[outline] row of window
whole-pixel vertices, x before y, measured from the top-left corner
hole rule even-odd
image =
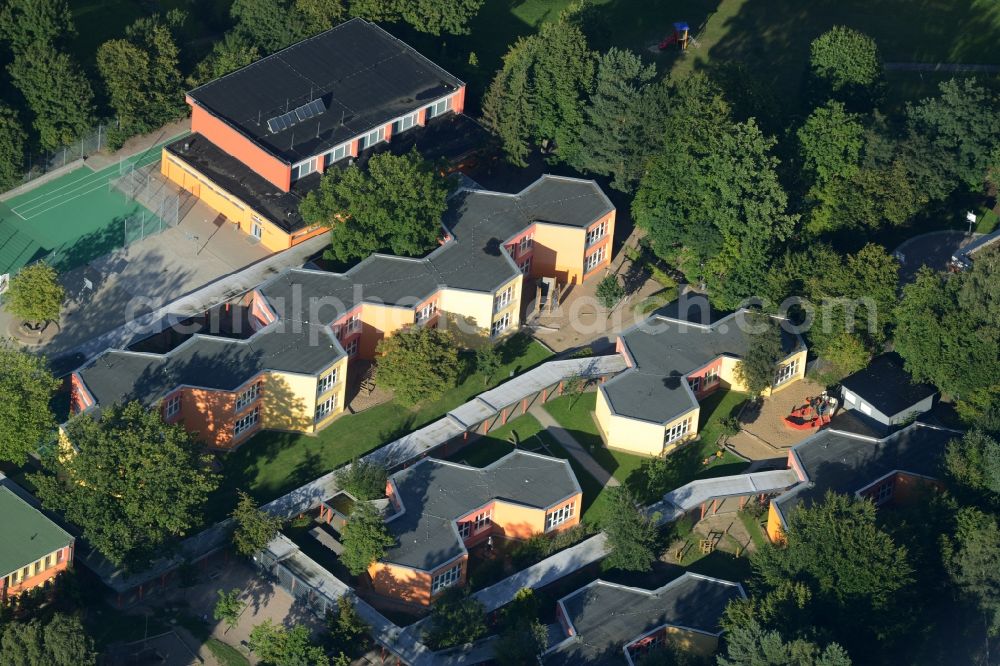
[[[522,274],[526,276],[530,275],[531,265],[531,257],[528,257],[518,264],[518,267]]]
[[[293,181],[306,176],[316,171],[321,164],[324,168],[351,155],[351,140],[317,156],[311,158],[292,167],[291,177]],[[358,138],[358,152],[386,140],[386,127],[382,126]],[[418,110],[395,121],[392,126],[394,134],[408,130],[417,125],[419,114]],[[426,118],[430,119],[446,113],[451,107],[453,100],[449,97],[426,107]]]
[[[718,368],[711,368],[702,376],[690,377],[689,383],[693,392],[698,393],[713,387],[719,383],[719,373]]]
[[[607,232],[607,221],[602,222],[586,232],[586,246],[589,247],[603,238]]]
[[[675,425],[666,431],[665,436],[665,443],[669,444],[685,436],[690,431],[691,419],[685,419],[685,420]]]
[[[420,323],[425,322],[435,315],[437,311],[437,303],[433,301],[421,307],[415,314],[415,322]]]
[[[337,394],[334,394],[324,401],[318,404],[315,411],[315,422],[319,422],[326,418],[333,411],[337,404]]]
[[[585,258],[584,267],[584,272],[588,273],[594,269],[605,260],[606,246],[603,246]]]
[[[510,326],[511,316],[509,311],[492,323],[491,335],[495,337],[502,333]]]
[[[56,566],[62,562],[64,550],[60,549],[54,553],[51,553],[40,559],[8,575],[4,579],[6,588],[9,588]]]
[[[235,405],[235,410],[238,412],[246,407],[256,400],[259,396],[263,385],[263,381],[257,381],[247,389],[239,394],[237,397]]]
[[[342,338],[350,335],[361,329],[362,325],[359,314],[353,314],[346,319],[341,325],[334,327],[334,332],[337,338]]]
[[[794,359],[794,360],[780,368],[779,369],[776,375],[774,385],[777,386],[788,381],[797,375],[799,359]]]
[[[327,392],[337,383],[338,377],[338,369],[336,368],[326,375],[320,378],[317,384],[317,396],[321,395]]]
[[[431,590],[432,594],[436,594],[441,591],[457,583],[461,576],[461,563],[459,563],[438,575],[433,577]]]
[[[507,307],[511,303],[513,295],[513,286],[509,286],[505,289],[496,295],[494,301],[494,313],[498,313]]]
[[[250,412],[236,420],[233,431],[235,436],[239,436],[244,432],[255,426],[259,422],[260,414],[260,406],[256,405]]]
[[[492,523],[492,508],[474,515],[473,519],[462,522],[458,524],[459,533],[463,540],[468,538],[474,534],[478,534],[488,528]]]
[[[545,531],[547,532],[567,521],[574,515],[575,503],[570,503],[548,514],[546,517]]]

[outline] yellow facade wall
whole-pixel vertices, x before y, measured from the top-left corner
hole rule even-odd
[[[766,532],[770,540],[775,543],[784,541],[784,534],[779,513],[772,501],[769,505]]]
[[[523,280],[523,276],[518,274],[515,278],[505,284],[497,290],[497,296],[510,287],[512,295],[510,303],[499,311],[493,313],[490,322],[490,329],[491,331],[493,322],[499,321],[503,316],[508,315],[510,323],[504,333],[512,332],[520,326],[521,299]]]
[[[585,245],[585,229],[540,223],[535,224],[531,272],[533,276],[555,277],[560,283],[571,284],[580,282],[583,275],[583,261]]]
[[[411,308],[370,303],[364,303],[359,314],[359,318],[362,323],[362,331],[357,354],[362,358],[371,359],[375,357],[378,342],[406,326],[413,324],[415,320],[415,311]]]
[[[374,590],[380,595],[405,602],[423,605],[430,605],[431,574],[421,571],[384,562],[376,562],[368,567],[368,573],[372,580]]]
[[[719,377],[723,387],[738,391],[746,391],[746,387],[736,376],[735,369],[739,359],[723,355],[719,373]],[[774,388],[774,392],[779,391],[794,383],[805,376],[805,371],[807,351],[804,349],[781,362],[781,367],[797,360],[798,366],[795,377]],[[763,397],[772,394],[772,388],[763,392]]]
[[[314,428],[314,432],[322,429],[328,425],[345,410],[346,390],[346,382],[348,367],[348,358],[345,356],[339,360],[331,368],[320,373],[319,377],[322,377],[329,373],[333,368],[337,368],[337,380],[333,386],[327,391],[320,395],[316,396],[316,403],[319,404],[330,398],[331,394],[335,394],[336,398],[333,408],[327,417],[320,421],[315,423]]]
[[[277,430],[290,430],[300,432],[312,432],[316,401],[317,377],[280,372],[270,372],[264,379],[261,421],[263,428]]]
[[[511,538],[526,539],[536,534],[544,532],[545,510],[528,507],[501,501],[496,501],[493,507],[492,522],[499,533]]]
[[[608,447],[640,455],[655,456],[663,452],[664,429],[661,425],[612,414],[603,391],[598,391],[595,409],[596,419],[604,437],[605,443]]]
[[[439,293],[438,309],[443,312],[472,319],[476,326],[488,331],[493,320],[493,295],[489,293],[477,292],[456,289],[444,288]]]
[[[670,453],[692,439],[697,435],[700,415],[700,405],[692,411],[668,423],[663,429],[664,437],[669,430],[686,420],[690,420],[689,429],[687,434],[673,441],[668,445],[664,444],[663,453]]]

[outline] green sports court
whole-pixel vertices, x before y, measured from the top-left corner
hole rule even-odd
[[[97,171],[84,165],[41,185],[0,203],[0,274],[15,274],[22,266],[44,258],[61,272],[69,271],[117,249],[136,239],[136,223],[129,227],[133,220],[155,221],[154,214],[111,185],[129,167],[141,168],[160,160],[162,146],[177,137]]]

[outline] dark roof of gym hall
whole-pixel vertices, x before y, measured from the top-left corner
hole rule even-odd
[[[937,389],[933,385],[914,382],[911,375],[905,370],[903,359],[895,352],[880,355],[875,358],[864,368],[843,379],[841,383],[844,388],[860,396],[863,400],[888,417],[895,416],[919,402],[937,393]]]
[[[685,574],[655,590],[628,587],[598,580],[559,600],[575,633],[541,657],[544,666],[597,666],[626,664],[623,648],[664,625],[672,625],[716,635],[722,631],[719,622],[726,605],[732,600],[745,596],[740,584],[690,573]]]
[[[462,87],[464,83],[377,25],[355,18],[190,91],[189,97],[195,103],[222,119],[276,157],[290,164],[321,153],[350,139],[414,111]],[[293,111],[315,100],[321,100],[323,110],[274,133],[269,130],[268,120]]]
[[[504,501],[538,509],[546,509],[581,492],[579,484],[567,460],[516,450],[484,468],[478,468],[429,458],[393,475],[391,479],[403,510],[387,521],[388,529],[398,540],[382,560],[429,572],[467,551],[454,524],[457,519],[494,501]]]

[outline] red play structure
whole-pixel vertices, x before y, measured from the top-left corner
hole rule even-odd
[[[837,400],[824,394],[820,396],[807,398],[806,404],[793,409],[790,415],[784,417],[784,422],[787,427],[798,430],[807,430],[821,428],[829,423],[837,405]]]
[[[658,46],[659,50],[664,50],[668,47],[674,44],[678,45],[681,50],[686,50],[689,40],[689,25],[685,22],[678,22],[673,24],[674,28],[674,32],[662,40]]]

